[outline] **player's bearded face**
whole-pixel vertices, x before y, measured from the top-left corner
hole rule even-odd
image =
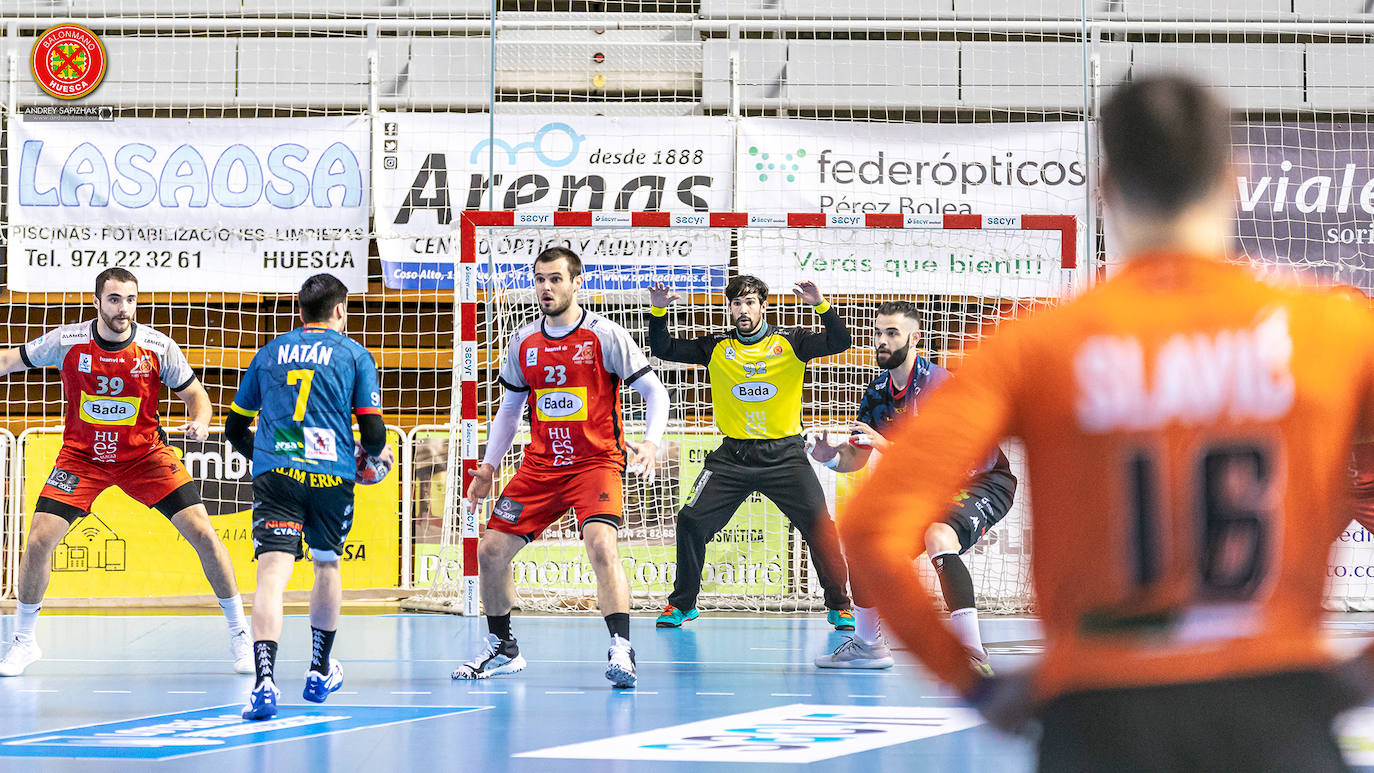
[[[875,322],[874,339],[875,360],[878,367],[888,370],[900,367],[907,360],[913,341],[919,337],[913,334],[917,332],[905,318],[895,315],[880,315]]]
[[[98,299],[96,305],[98,316],[105,327],[116,333],[122,334],[129,329],[134,319],[137,300],[137,284],[133,282],[106,281],[102,294]]]
[[[759,327],[762,321],[764,306],[754,294],[750,293],[736,298],[730,301],[728,309],[731,321],[740,334],[747,335],[754,333]]]
[[[880,342],[875,348],[875,355],[876,363],[881,369],[889,370],[899,367],[906,361],[911,345],[909,337],[906,343],[898,348],[893,349],[887,348],[886,344]]]

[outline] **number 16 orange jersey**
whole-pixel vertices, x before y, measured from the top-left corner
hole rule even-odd
[[[1111,280],[1066,305],[1005,326],[891,438],[893,447],[839,519],[856,587],[867,587],[897,634],[943,678],[966,691],[975,682],[964,651],[942,625],[910,565],[910,545],[937,519],[968,468],[1003,436],[1020,436],[1025,443],[1032,500],[1032,573],[1047,644],[1037,686],[1041,698],[1078,690],[1190,682],[1316,667],[1327,662],[1319,622],[1328,548],[1345,525],[1346,465],[1356,425],[1370,426],[1374,379],[1374,316],[1325,291],[1280,288],[1260,282],[1248,269],[1195,255],[1157,254],[1135,258]]]

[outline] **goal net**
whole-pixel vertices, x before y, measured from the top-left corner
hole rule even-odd
[[[922,312],[921,355],[955,370],[971,345],[1002,322],[1070,295],[1085,277],[1077,259],[1078,231],[1074,216],[904,215],[589,213],[472,212],[464,214],[463,265],[475,265],[479,285],[473,396],[462,419],[486,421],[502,398],[494,376],[511,334],[538,315],[531,288],[532,259],[546,246],[567,245],[582,256],[586,278],[579,301],[623,326],[647,348],[648,283],[664,280],[684,297],[670,309],[669,328],[676,337],[692,337],[727,328],[722,290],[728,275],[756,274],[772,288],[766,317],[774,326],[819,328],[815,313],[787,292],[795,281],[814,279],[839,311],[855,340],[850,351],[809,363],[802,417],[807,432],[848,431],[865,385],[877,374],[871,342],[876,307],[884,300],[915,300]],[[705,457],[722,440],[712,417],[709,379],[704,367],[652,360],[671,397],[670,422],[653,483],[628,476],[621,554],[635,608],[662,606],[675,578],[675,513],[688,497]],[[805,545],[772,503],[758,494],[750,497],[708,547],[700,603],[703,608],[760,612],[820,608],[822,595]],[[516,557],[513,571],[519,606],[525,610],[595,609],[597,587],[572,515],[566,515]],[[1029,607],[1027,492],[1023,486],[1013,513],[974,549],[970,562],[982,608],[1005,611]],[[434,551],[444,564],[415,606],[476,613],[475,545],[490,506],[469,513],[450,489]],[[862,475],[839,475],[814,464],[833,511]],[[643,403],[628,387],[623,394],[627,437],[643,430]],[[498,474],[497,492],[517,467],[528,429],[527,424]],[[466,471],[476,463],[474,444],[452,450]],[[1024,472],[1021,449],[1004,444],[1018,474]]]

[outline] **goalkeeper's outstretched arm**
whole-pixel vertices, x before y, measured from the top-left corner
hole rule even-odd
[[[705,366],[709,364],[717,339],[711,336],[705,336],[692,339],[675,338],[669,334],[667,322],[667,308],[681,297],[670,291],[665,284],[660,282],[650,286],[650,315],[648,326],[650,350],[654,356],[666,361],[681,362]]]
[[[31,367],[25,359],[21,347],[15,347],[0,352],[0,375],[6,375],[26,370]]]

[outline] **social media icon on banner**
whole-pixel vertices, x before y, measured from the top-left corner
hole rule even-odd
[[[397,157],[393,156],[385,156],[383,162],[383,167],[386,169],[396,169],[398,165]]]
[[[384,125],[384,135],[389,137],[392,136],[397,136],[398,132],[398,123],[394,122],[386,122]]]
[[[384,142],[384,152],[389,153],[395,153],[398,149],[398,140],[392,139],[386,139]]]

